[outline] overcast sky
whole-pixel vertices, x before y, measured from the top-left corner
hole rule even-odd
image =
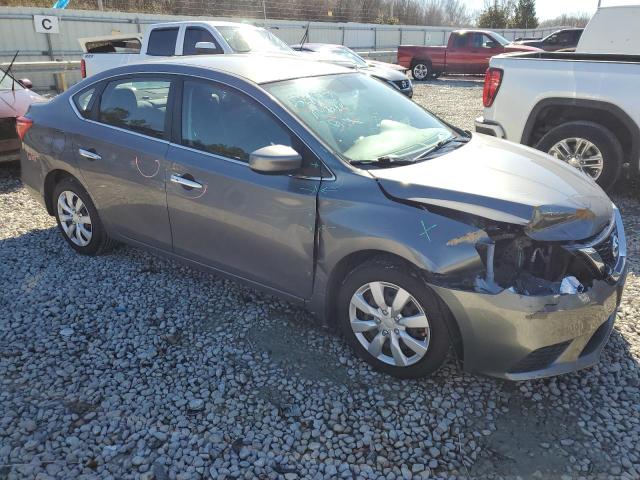
[[[584,12],[592,14],[597,8],[598,0],[536,0],[538,18],[542,20],[554,18],[564,13],[573,13]],[[640,4],[640,0],[602,0],[602,6],[619,5]],[[480,10],[484,6],[485,0],[465,0],[472,10]]]

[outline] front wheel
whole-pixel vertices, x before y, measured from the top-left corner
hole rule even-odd
[[[339,295],[339,319],[341,332],[359,356],[375,368],[400,378],[417,378],[429,375],[438,369],[445,360],[449,347],[449,338],[443,311],[438,299],[418,275],[411,272],[405,266],[381,260],[374,260],[365,263],[353,270],[344,280]]]
[[[412,75],[415,80],[420,81],[425,80],[431,77],[432,73],[431,71],[431,67],[428,63],[424,62],[420,62],[415,64],[412,68]]]
[[[610,189],[617,181],[621,172],[624,154],[621,144],[615,135],[608,129],[596,123],[576,121],[563,124],[552,129],[544,135],[536,145],[537,149],[548,153],[556,158],[566,162],[588,175],[600,185],[605,190]]]

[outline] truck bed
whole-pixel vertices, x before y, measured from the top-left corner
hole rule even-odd
[[[406,45],[398,46],[397,63],[406,68],[412,68],[412,60],[429,60],[434,68],[435,69],[445,68],[447,46],[428,46]]]

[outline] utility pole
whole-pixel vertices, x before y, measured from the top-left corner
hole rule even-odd
[[[267,19],[266,8],[265,1],[267,0],[262,0],[263,14],[265,22]],[[100,1],[102,0],[98,0]]]
[[[97,0],[98,8],[98,10],[102,11],[104,10],[103,1],[104,0]]]

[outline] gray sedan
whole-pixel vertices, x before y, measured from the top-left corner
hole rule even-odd
[[[619,213],[603,191],[586,176],[560,161],[526,147],[455,129],[372,77],[328,64],[293,58],[228,55],[132,65],[104,72],[82,82],[45,105],[35,105],[17,122],[24,141],[21,156],[23,180],[58,223],[63,239],[80,254],[104,254],[116,239],[249,283],[302,306],[339,328],[358,355],[378,369],[403,378],[421,377],[438,369],[452,347],[466,370],[512,379],[534,378],[568,372],[595,363],[611,332],[626,276],[626,243]]]

